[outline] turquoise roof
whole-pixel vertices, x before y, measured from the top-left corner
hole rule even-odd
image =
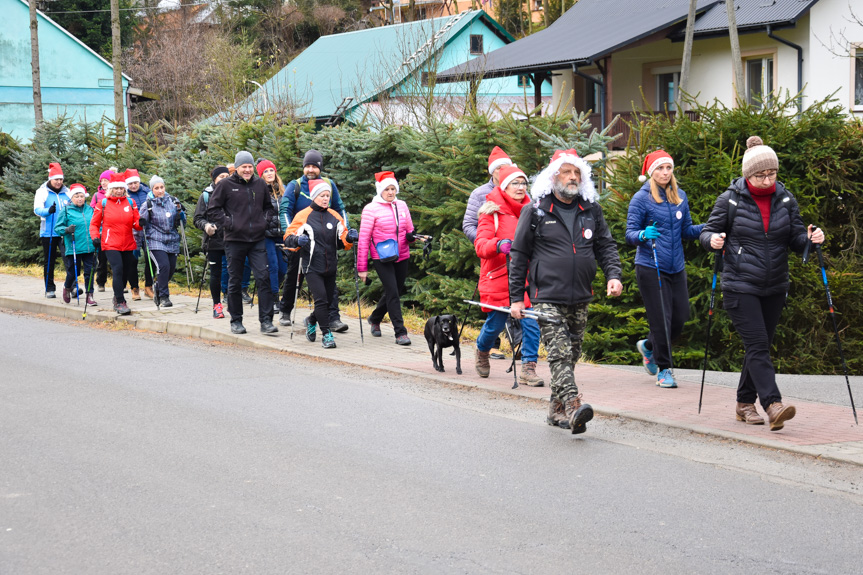
[[[373,28],[321,37],[264,84],[265,98],[259,89],[241,104],[238,111],[244,114],[261,112],[271,107],[280,108],[290,103],[300,117],[329,118],[346,97],[353,97],[351,108],[374,99],[381,93],[391,93],[412,74],[428,68],[430,59],[434,54],[438,64],[435,69],[452,66],[455,61],[463,62],[470,59],[468,35],[484,35],[486,51],[515,40],[481,9],[444,17]],[[512,79],[513,94],[521,94],[522,90],[516,86],[516,79]],[[495,93],[502,93],[498,86]],[[459,47],[449,50],[450,45]]]

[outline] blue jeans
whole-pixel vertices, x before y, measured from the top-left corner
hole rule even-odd
[[[227,257],[223,255],[222,260],[221,286],[222,292],[227,294],[228,290],[228,268]],[[247,290],[249,286],[251,278],[251,269],[248,258],[246,258],[242,279],[241,286],[241,290]]]
[[[478,337],[476,342],[477,350],[485,352],[491,350],[496,338],[504,329],[509,314],[498,311],[490,311]],[[538,323],[533,318],[525,318],[520,320],[523,332],[522,343],[522,362],[536,362],[538,358],[538,351],[540,339],[540,329]]]
[[[269,238],[265,238],[265,242],[269,271],[271,290],[276,300],[279,293],[281,283],[287,271],[287,263],[286,259],[282,254],[282,249],[277,246],[282,245],[282,241],[277,241]]]

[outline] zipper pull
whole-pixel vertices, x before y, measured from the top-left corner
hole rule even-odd
[[[576,248],[574,244],[572,244],[573,252],[574,254],[578,253],[576,251]]]
[[[742,252],[742,246],[741,246],[738,251],[738,255],[740,255]]]

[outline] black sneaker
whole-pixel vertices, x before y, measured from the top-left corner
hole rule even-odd
[[[331,349],[337,347],[332,332],[327,332],[323,333],[322,342],[322,347],[326,349]]]
[[[314,342],[316,339],[316,335],[317,323],[310,323],[308,316],[304,320],[304,324],[306,328],[306,336],[309,342]]]
[[[282,326],[291,326],[292,324],[289,314],[282,312],[280,315],[279,324]]]
[[[163,307],[172,307],[173,305],[168,296],[163,296],[165,297],[160,298],[160,306]]]
[[[240,320],[232,320],[230,326],[231,324],[231,332],[234,334],[247,334],[246,330]]]
[[[242,301],[246,304],[251,304],[252,300],[252,298],[247,289],[243,289],[242,291],[241,289],[241,295]]]
[[[377,337],[381,337],[382,333],[381,334],[380,324],[378,323],[374,323],[369,319],[367,319],[367,323],[370,325],[371,331],[372,336]]]
[[[279,331],[277,327],[269,320],[265,320],[261,322],[260,329],[261,333],[268,334],[273,334]]]
[[[411,345],[411,341],[407,335],[401,335],[396,337],[396,344],[404,346],[408,346]]]
[[[330,329],[335,332],[340,333],[346,332],[350,327],[345,323],[340,320],[330,321]]]

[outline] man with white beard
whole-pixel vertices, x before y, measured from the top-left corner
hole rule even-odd
[[[602,213],[589,164],[571,150],[556,150],[549,165],[537,177],[530,191],[534,201],[522,209],[511,248],[509,284],[512,317],[523,318],[525,291],[536,311],[560,320],[558,325],[542,322],[541,337],[547,351],[551,375],[551,395],[547,423],[570,429],[572,434],[583,433],[593,416],[593,408],[583,402],[574,378],[574,368],[581,355],[589,303],[593,295],[592,286],[598,260],[607,281],[607,296],[617,297],[622,293],[621,266],[616,246]]]

